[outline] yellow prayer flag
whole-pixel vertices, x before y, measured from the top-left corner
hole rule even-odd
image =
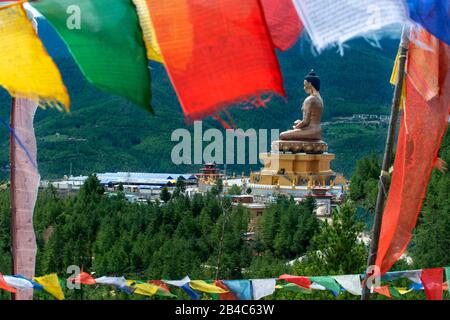
[[[34,281],[43,286],[45,291],[46,291],[57,299],[60,300],[64,300],[65,298],[60,284],[57,276],[54,272],[53,274],[46,275],[41,277],[37,277],[33,278]]]
[[[135,289],[134,293],[137,294],[148,296],[152,296],[156,294],[158,290],[158,286],[153,285],[148,283],[138,283],[135,281],[131,280],[127,280],[127,284]]]
[[[390,79],[390,83],[393,85],[397,85],[398,76],[398,72],[400,57],[400,48],[397,53],[392,72]],[[403,80],[402,91],[400,101],[400,109],[404,109],[405,104],[406,100],[406,90],[405,79]]]
[[[400,288],[394,288],[402,295],[403,295],[412,291],[414,289]]]
[[[59,71],[52,59],[48,54],[44,46],[33,28],[32,23],[27,17],[21,4],[16,5],[8,6],[0,9],[0,86],[3,86],[13,97],[23,98],[51,105],[58,102],[64,105],[68,111],[70,107],[69,96]]]
[[[165,63],[161,54],[160,48],[156,39],[156,35],[154,29],[150,13],[147,5],[146,0],[133,0],[133,2],[136,7],[140,22],[141,27],[143,32],[144,40],[146,46],[147,52],[147,57],[151,60],[162,63]]]
[[[207,293],[220,294],[226,293],[229,292],[217,286],[209,284],[202,280],[193,280],[189,282],[191,289]]]

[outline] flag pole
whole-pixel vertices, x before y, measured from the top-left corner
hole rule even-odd
[[[15,160],[16,144],[12,132],[10,134],[10,206],[11,214],[10,218],[11,224],[10,222],[11,250],[12,273],[14,276],[16,270],[15,263],[15,238],[16,240],[15,231],[15,217],[17,213],[16,211],[15,188]],[[10,126],[11,130],[14,130],[15,122],[15,108],[16,100],[13,96],[12,100],[10,120]],[[12,300],[16,300],[16,294],[12,294]]]
[[[401,41],[399,47],[400,51],[397,82],[395,86],[391,109],[391,113],[382,166],[382,168],[378,185],[378,191],[374,218],[373,231],[372,229],[373,237],[371,243],[367,264],[367,268],[375,265],[380,237],[382,219],[385,201],[387,194],[387,186],[388,174],[392,159],[392,155],[398,119],[398,117],[405,75],[405,70],[409,41],[409,26],[404,26],[402,30]],[[364,283],[361,300],[368,300],[370,295],[369,287],[367,285],[366,280]]]

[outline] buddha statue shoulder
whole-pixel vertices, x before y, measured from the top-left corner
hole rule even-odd
[[[320,95],[320,80],[313,70],[304,78],[304,91],[310,95],[304,100],[301,110],[303,115],[303,119],[295,121],[292,130],[285,131],[280,134],[280,140],[321,140],[322,136],[321,122],[321,118],[324,110],[323,101]]]

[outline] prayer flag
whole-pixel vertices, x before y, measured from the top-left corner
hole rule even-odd
[[[446,277],[447,283],[447,288],[450,294],[450,267],[446,267],[445,270]]]
[[[354,37],[363,35],[383,28],[392,24],[407,22],[407,15],[405,5],[402,0],[324,0],[320,1],[314,0],[293,0],[301,19],[313,42],[318,50],[321,50],[332,44],[340,44]]]
[[[303,30],[303,25],[299,17],[292,0],[279,0],[275,1],[271,0],[261,0],[267,25],[269,29],[272,41],[275,47],[280,50],[283,51],[287,50],[295,44]]]
[[[314,282],[323,286],[327,289],[331,291],[336,294],[339,294],[340,292],[340,287],[339,285],[334,278],[326,276],[322,276],[318,277],[309,277],[310,281]]]
[[[234,293],[230,291],[226,285],[221,281],[219,280],[217,280],[213,283],[217,286],[227,291],[228,292],[219,295],[219,299],[222,300],[238,300],[238,299],[234,294]]]
[[[48,54],[33,28],[32,22],[27,17],[21,4],[0,8],[0,33],[2,36],[0,43],[0,85],[4,87],[13,97],[26,98],[37,102],[46,103],[53,105],[59,102],[65,106],[68,111],[70,106],[69,97],[60,73],[56,65]]]
[[[312,289],[302,287],[294,283],[289,283],[291,282],[284,284],[280,284],[276,286],[276,289],[280,289],[294,292],[308,294],[312,294]]]
[[[420,25],[437,38],[449,45],[450,45],[450,2],[447,0],[437,0],[433,1],[427,0],[405,0],[409,12],[409,16],[412,20]]]
[[[390,291],[389,286],[380,286],[380,287],[373,288],[375,292],[381,295],[383,295],[389,298],[392,298]]]
[[[19,278],[14,276],[9,276],[5,275],[3,278],[7,284],[8,285],[17,289],[19,289],[19,291],[29,289],[33,289],[34,285],[30,281],[23,278]]]
[[[156,35],[154,29],[152,20],[149,11],[146,0],[132,0],[136,7],[139,19],[143,33],[145,43],[147,51],[147,57],[151,60],[162,63],[164,62],[161,53],[159,46],[157,42]]]
[[[334,279],[347,291],[354,295],[362,295],[362,288],[361,284],[360,275],[343,275],[341,276],[333,276]]]
[[[253,297],[252,292],[251,284],[249,280],[223,280],[222,282],[241,300],[252,300]]]
[[[286,274],[284,274],[279,277],[280,280],[286,280],[286,281],[294,283],[305,288],[309,288],[311,284],[311,280],[307,277],[299,276],[294,276]]]
[[[16,293],[16,289],[8,284],[3,277],[3,276],[0,272],[0,289],[2,289],[9,292],[14,293]]]
[[[389,281],[394,280],[400,278],[407,278],[413,282],[419,284],[421,284],[421,278],[422,270],[409,270],[405,271],[400,271],[388,272],[381,277],[382,280]]]
[[[191,280],[189,284],[192,289],[195,290],[207,293],[220,294],[226,293],[228,291],[221,288],[211,284],[206,283],[205,281],[199,280]]]
[[[127,280],[127,285],[135,289],[133,292],[137,294],[148,296],[154,296],[158,291],[159,290],[158,286],[149,283],[145,283],[133,280]]]
[[[58,277],[54,272],[53,274],[47,275],[40,277],[35,277],[34,280],[38,283],[44,287],[42,288],[53,296],[58,300],[64,300],[64,294],[60,285]]]
[[[423,284],[427,299],[428,300],[443,300],[443,268],[435,268],[433,269],[424,269],[422,273],[421,279]]]
[[[110,93],[125,97],[147,110],[152,111],[150,104],[150,75],[144,41],[135,7],[131,0],[117,0],[113,1],[105,0],[40,0],[30,4],[36,9],[49,21],[63,39],[87,80],[97,87]]]
[[[276,284],[276,279],[253,279],[251,280],[252,286],[253,298],[254,300],[258,300],[266,296],[272,295],[274,293]]]
[[[397,290],[400,288],[396,288],[392,286],[390,288],[389,286],[389,291],[391,295],[391,297],[396,297],[394,298],[400,299],[401,297],[401,293]]]
[[[92,285],[96,284],[96,280],[89,274],[85,272],[82,271],[78,276],[74,278],[70,278],[69,281],[86,285]]]
[[[388,197],[382,220],[380,239],[377,255],[376,265],[380,267],[381,274],[386,273],[401,256],[405,250],[410,240],[426,194],[427,186],[432,170],[436,163],[440,144],[448,125],[448,117],[450,105],[450,48],[445,44],[436,40],[432,35],[423,30],[411,37],[408,55],[406,81],[406,106],[401,120],[393,173]],[[438,81],[433,80],[437,77]]]
[[[156,37],[164,63],[186,117],[194,120],[215,114],[231,105],[246,102],[249,98],[258,97],[264,94],[272,93],[284,95],[280,70],[259,0],[199,0],[195,1],[175,0],[146,0],[149,10]]]

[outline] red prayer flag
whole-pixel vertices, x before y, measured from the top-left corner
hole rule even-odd
[[[422,271],[421,278],[422,284],[423,284],[427,300],[443,300],[443,268],[435,268],[433,269],[426,269]]]
[[[382,286],[374,288],[374,291],[381,295],[383,295],[389,298],[391,298],[390,289],[389,291],[389,286]]]
[[[229,292],[221,294],[219,294],[220,301],[221,300],[239,300],[231,290],[221,281],[220,280],[216,280],[214,283],[214,285],[219,287],[225,290],[229,291]]]
[[[275,1],[271,0],[261,0],[266,20],[274,46],[281,51],[285,51],[294,45],[298,39],[304,27],[295,7],[292,0],[279,0]]]
[[[151,280],[147,282],[149,282],[149,283],[154,285],[157,286],[163,290],[168,293],[170,293],[170,290],[166,283],[162,282],[164,281],[158,280]]]
[[[252,97],[272,93],[285,95],[279,66],[260,2],[259,0],[147,0],[156,37],[166,69],[177,94],[185,115],[189,119],[200,119],[218,112],[233,104],[238,104]]]
[[[310,288],[311,282],[311,281],[308,277],[296,276],[285,274],[284,274],[279,277],[280,280],[285,280],[289,282],[293,283],[305,288]]]
[[[449,71],[450,57],[450,48],[445,44],[438,41],[430,34],[423,30],[415,40],[410,42],[407,65],[406,88],[406,104],[404,113],[402,117],[399,133],[392,180],[386,205],[383,216],[376,263],[382,274],[388,271],[404,252],[411,238],[426,192],[428,182],[433,168],[436,163],[441,141],[448,125],[447,119],[450,109],[450,75]],[[426,75],[430,72],[438,73],[438,81],[433,81],[434,76]],[[428,65],[438,65],[437,71],[433,68],[429,69]],[[416,85],[420,77],[423,81],[421,86]],[[433,88],[433,83],[438,84],[439,88]],[[429,50],[426,54],[422,50]]]
[[[85,272],[82,271],[77,277],[69,279],[72,282],[78,283],[86,285],[92,285],[96,284],[96,280],[89,274]]]
[[[16,289],[8,285],[4,279],[2,274],[0,272],[0,289],[2,289],[4,290],[15,294],[16,293]]]

